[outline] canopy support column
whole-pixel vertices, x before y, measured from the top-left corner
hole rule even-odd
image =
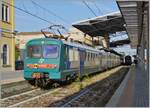
[[[110,42],[109,34],[107,33],[105,33],[104,36],[106,46],[103,47],[109,48],[109,40]]]

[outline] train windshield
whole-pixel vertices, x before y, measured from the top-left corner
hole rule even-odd
[[[31,45],[33,46],[28,46],[27,51],[27,53],[28,57],[33,58],[42,58],[40,57],[47,58],[57,58],[58,56],[58,46],[56,45],[42,45],[44,46],[40,45]]]
[[[43,57],[46,58],[57,58],[58,56],[58,46],[56,45],[44,45],[43,48]]]
[[[32,46],[28,46],[27,53],[28,57],[35,58],[39,58],[43,55],[41,53],[42,51],[42,47],[39,45],[34,45]]]

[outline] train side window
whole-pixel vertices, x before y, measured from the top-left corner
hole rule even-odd
[[[90,53],[90,60],[92,60],[92,53]]]
[[[77,51],[75,48],[74,53],[75,53],[74,56],[75,56],[74,60],[77,61],[78,61],[79,55],[78,49]]]
[[[89,62],[91,59],[91,53],[89,53]]]
[[[86,61],[88,61],[88,52],[86,52]]]
[[[75,49],[73,49],[73,61],[75,61]]]
[[[83,56],[83,60],[85,61],[86,57],[86,52],[82,52]]]
[[[92,57],[91,52],[89,56],[89,61],[91,61],[91,55]]]
[[[89,62],[90,60],[90,52],[89,54]]]
[[[88,61],[90,61],[90,53],[88,51]]]
[[[73,61],[73,50],[69,48],[69,61]]]
[[[65,44],[64,49],[64,53],[65,51],[64,58],[66,58],[67,60],[68,56],[68,48]]]
[[[92,53],[92,60],[94,60],[94,53]]]
[[[93,61],[95,57],[95,56],[94,52],[93,55]]]
[[[95,57],[95,56],[94,52],[93,55],[93,61]]]

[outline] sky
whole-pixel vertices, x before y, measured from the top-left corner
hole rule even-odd
[[[83,2],[83,0],[19,0],[15,0],[15,6],[16,6],[39,17],[44,19],[55,24],[59,24],[64,26],[65,28],[69,29],[73,23],[77,22],[78,21],[84,20],[95,17],[95,15],[93,14]],[[52,24],[36,18],[17,9],[15,9],[16,15],[15,13],[16,25],[16,31],[21,32],[32,32],[39,31],[44,28],[48,27]],[[99,16],[114,12],[119,11],[119,9],[117,5],[115,0],[84,0],[94,12],[96,15],[97,16]],[[126,52],[126,55],[131,55],[135,54],[136,50],[131,50],[130,46],[128,45],[126,45],[121,47],[115,48],[114,49],[119,52]],[[47,10],[49,11],[53,12],[56,16],[53,15],[46,11]],[[38,7],[35,3],[46,9],[46,10],[42,9],[43,8]],[[111,40],[111,41],[115,40],[115,38]],[[61,19],[59,18],[60,16],[61,18]]]
[[[57,15],[64,19],[65,20],[62,20],[55,16],[42,9],[33,3],[32,0],[19,0],[15,0],[15,4],[16,6],[25,10],[40,17],[49,21],[56,24],[60,24],[66,27],[67,29],[71,27],[72,23],[90,18],[91,18],[95,17],[85,4],[84,4],[82,0],[33,0],[36,3],[45,8],[49,11],[51,11]],[[16,30],[20,32],[27,31],[25,32],[32,31],[39,31],[43,28],[50,26],[51,24],[48,23],[44,21],[38,19],[21,11],[17,9],[16,10]],[[113,12],[118,11],[119,11],[115,0],[84,0],[96,14],[98,16]],[[98,7],[99,9],[96,8]],[[96,3],[96,7],[95,5]]]

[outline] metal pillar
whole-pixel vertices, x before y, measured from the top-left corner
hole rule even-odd
[[[106,43],[106,47],[109,48],[109,40],[110,42],[109,34],[107,33],[105,33],[104,38]]]
[[[144,40],[144,36],[142,32],[142,37],[141,44],[142,48],[141,49],[141,55],[142,63],[144,63],[145,55],[145,50],[144,43],[145,45]]]
[[[150,26],[149,23],[149,5],[147,8],[147,26],[148,24],[147,29],[148,29],[147,32],[148,32],[147,35],[147,71],[149,74],[149,58],[150,60],[149,55],[149,49],[150,48],[149,44],[150,46],[149,41],[150,43],[149,38],[150,40],[149,36],[150,32],[149,27]],[[149,76],[149,75],[148,74],[148,76]]]

